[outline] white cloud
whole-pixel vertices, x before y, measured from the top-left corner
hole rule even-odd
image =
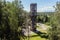
[[[36,10],[39,12],[51,12],[55,10],[52,6],[44,6],[39,8]]]
[[[14,0],[5,0],[8,1],[12,2]]]
[[[37,11],[40,12],[51,12],[55,11],[55,8],[52,6],[45,6],[41,7],[37,7]],[[29,12],[30,10],[28,7],[27,9],[23,9]]]

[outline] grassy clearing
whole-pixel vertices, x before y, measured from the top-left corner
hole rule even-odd
[[[29,37],[29,40],[48,40],[46,38],[42,38],[42,37],[35,33],[31,33],[33,34]],[[28,40],[28,37],[24,39],[24,40]]]
[[[47,40],[46,38],[41,38],[40,36],[36,36],[34,37],[30,37],[29,36],[29,40]],[[26,39],[24,40],[28,40],[28,38]]]
[[[29,38],[29,40],[48,40],[45,38],[43,38],[37,34],[33,32],[32,33]],[[37,27],[38,30],[43,33],[47,33],[48,27],[49,26],[45,25],[43,26],[47,28],[46,30],[40,29],[42,28]],[[28,37],[24,39],[24,40],[28,40]],[[41,35],[42,35],[42,34],[41,33]]]

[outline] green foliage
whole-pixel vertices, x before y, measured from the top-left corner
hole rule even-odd
[[[49,22],[49,17],[50,19],[49,15],[40,15],[38,16],[37,17],[37,22],[39,22],[44,23]]]
[[[23,9],[22,10],[23,6],[21,5],[22,4],[17,1],[19,0],[15,0],[11,2],[6,2],[5,0],[1,1],[3,0],[0,0],[0,38],[3,39],[7,40],[5,39],[10,40],[18,40],[19,36],[18,38],[19,34],[18,29],[19,28],[18,23],[19,25],[19,20],[21,22],[19,19],[23,20],[25,18],[22,18],[18,15],[22,15]]]
[[[60,31],[59,33],[60,29],[60,2],[57,2],[56,6],[55,10],[56,8],[56,10],[55,14],[51,17],[50,23],[51,27],[49,30],[49,39],[52,40],[60,40]]]

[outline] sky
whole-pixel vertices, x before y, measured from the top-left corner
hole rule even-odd
[[[56,9],[52,6],[55,6],[57,1],[60,1],[60,0],[21,0],[23,5],[24,9],[25,10],[29,12],[30,10],[30,4],[33,3],[37,3],[37,11],[40,12],[54,12],[55,10]],[[11,1],[13,0],[9,0],[7,1]]]

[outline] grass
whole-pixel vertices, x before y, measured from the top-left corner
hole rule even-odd
[[[30,37],[29,36],[29,40],[48,40],[46,38],[42,38],[39,36],[35,37]],[[24,39],[27,40],[28,40],[28,39]]]
[[[38,35],[39,34],[33,33],[32,34],[29,38],[29,40],[48,40],[45,38],[43,38]],[[28,40],[28,37],[24,39],[24,40]]]
[[[30,35],[29,40],[48,40],[46,38],[42,38],[42,37],[35,33],[32,33],[32,35]],[[23,40],[28,40],[28,37],[24,38],[21,39]]]
[[[29,39],[30,40],[48,40],[45,38],[43,38],[37,34],[33,32],[30,36]],[[40,28],[38,28],[40,32],[47,33],[47,30],[40,30]],[[28,37],[24,39],[24,40],[28,40]],[[49,26],[44,26],[47,27]]]
[[[38,36],[39,37],[32,37],[28,39],[30,40],[47,40],[44,38],[42,38]]]

